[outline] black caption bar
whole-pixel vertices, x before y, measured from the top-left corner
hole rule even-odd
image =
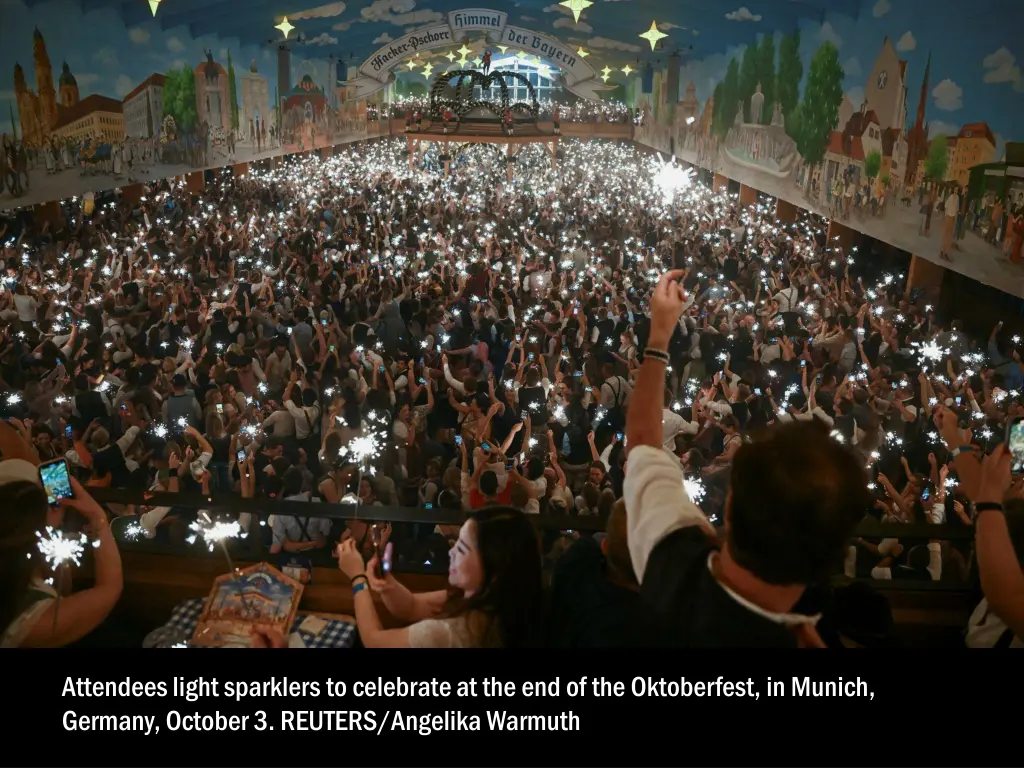
[[[46,745],[36,764],[136,765],[144,753],[146,765],[244,765],[365,764],[369,753],[382,756],[374,765],[544,764],[552,761],[551,747],[559,748],[559,765],[722,763],[715,751],[724,750],[725,762],[786,765],[859,763],[864,759],[860,750],[833,751],[835,737],[865,744],[886,741],[889,763],[945,765],[967,750],[970,741],[939,731],[906,736],[897,720],[925,702],[971,707],[989,701],[1006,679],[1001,655],[808,652],[742,654],[613,650],[603,652],[397,651],[387,654],[358,651],[225,653],[192,649],[187,654],[167,651],[103,652],[41,664],[7,716],[8,733],[29,744]],[[1011,738],[1002,729],[985,735],[988,755],[993,743]]]

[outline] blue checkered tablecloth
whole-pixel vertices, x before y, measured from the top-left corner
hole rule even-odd
[[[181,647],[191,640],[205,605],[206,598],[194,598],[179,603],[174,609],[167,623],[148,634],[142,646],[149,648],[170,647]],[[301,623],[310,614],[301,612],[297,615],[290,632],[299,634],[307,648],[349,648],[354,644],[356,633],[356,624],[344,621],[324,619],[328,624],[318,636],[300,630]]]

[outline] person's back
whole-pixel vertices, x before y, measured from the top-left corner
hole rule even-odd
[[[626,441],[629,451],[624,489],[631,560],[644,599],[671,625],[668,635],[674,647],[820,647],[824,644],[814,628],[817,619],[793,612],[807,585],[825,581],[840,564],[844,544],[872,503],[862,462],[846,447],[831,438],[819,421],[786,423],[739,447],[732,459],[731,481],[724,512],[724,543],[719,550],[710,540],[711,526],[703,511],[688,498],[679,461],[662,449],[662,409],[669,341],[687,298],[678,282],[681,271],[665,272],[653,292],[651,334],[628,413]]]
[[[560,557],[555,565],[551,590],[548,629],[550,646],[566,648],[598,648],[651,647],[663,645],[665,636],[655,613],[643,601],[631,565],[626,535],[626,519],[625,504],[620,501],[615,506],[608,520],[606,536],[600,542],[595,538],[587,537],[576,540]]]

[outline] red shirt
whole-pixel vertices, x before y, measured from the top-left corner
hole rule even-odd
[[[477,488],[473,488],[470,493],[470,508],[476,510],[489,505],[504,506],[510,505],[511,501],[511,486],[506,484],[506,488],[491,500],[480,492]]]

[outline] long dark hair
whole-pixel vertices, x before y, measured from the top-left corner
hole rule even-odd
[[[44,529],[46,524],[47,502],[45,493],[39,485],[24,481],[17,481],[3,485],[3,492],[8,510],[0,516],[0,634],[4,633],[25,607],[24,602],[33,576],[43,561],[36,547],[36,532]]]
[[[448,615],[463,615],[474,612],[484,617],[486,622],[482,636],[482,644],[491,645],[498,638],[503,648],[539,647],[542,643],[544,610],[540,542],[526,514],[512,507],[488,507],[472,513],[469,518],[475,522],[477,546],[483,569],[483,585],[470,598],[452,595]]]

